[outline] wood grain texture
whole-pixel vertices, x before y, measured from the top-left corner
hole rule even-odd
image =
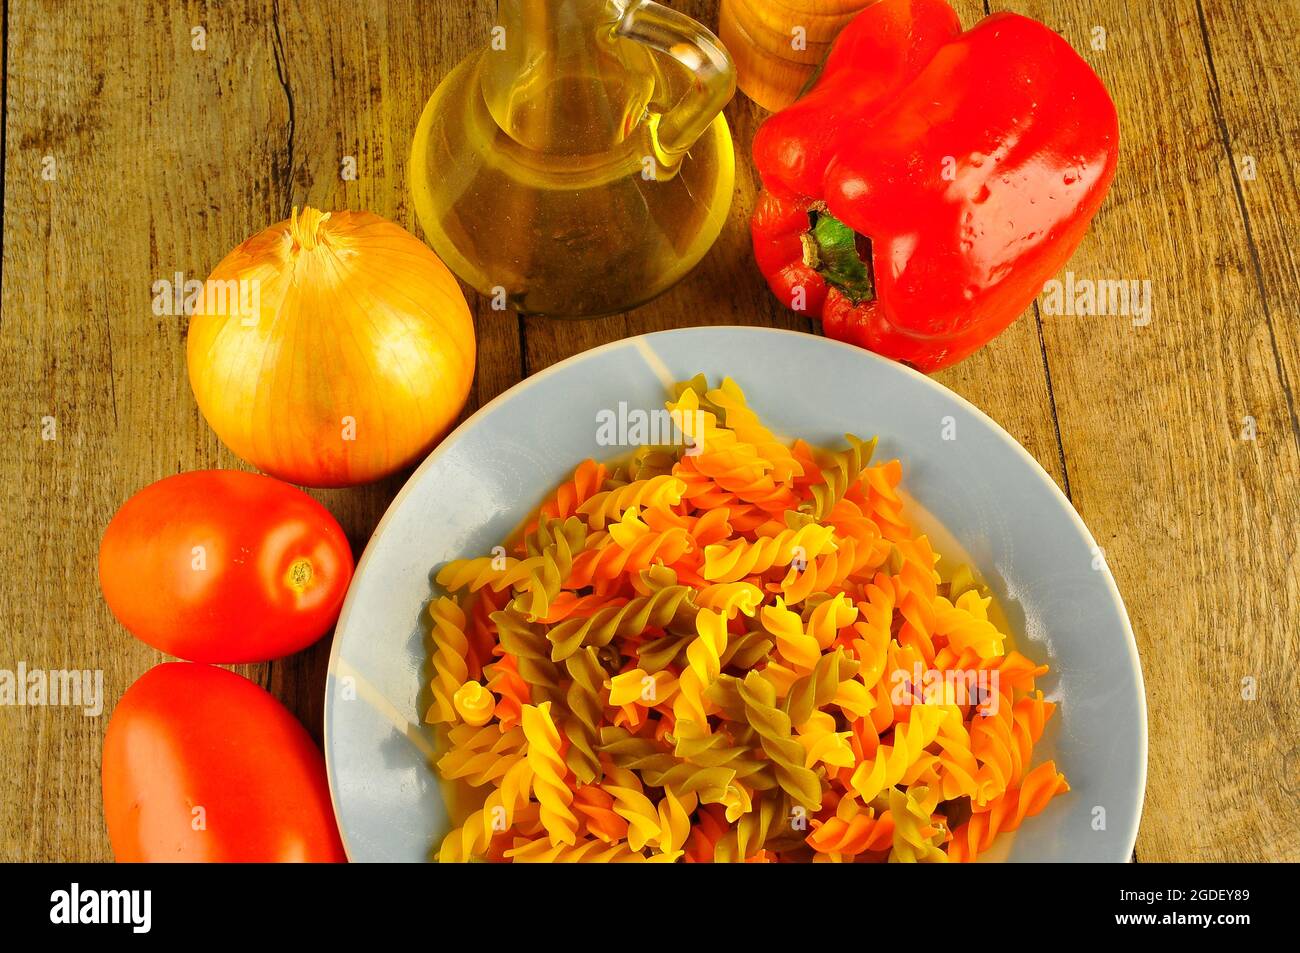
[[[1107,82],[1120,110],[1125,152],[1113,192],[1069,269],[1082,277],[1151,280],[1152,322],[1027,314],[995,342],[937,378],[1000,421],[1067,491],[1102,546],[1128,605],[1142,654],[1151,716],[1150,770],[1140,860],[1300,859],[1296,782],[1300,721],[1286,691],[1296,664],[1300,602],[1300,440],[1295,403],[1300,374],[1300,272],[1292,240],[1299,222],[1300,110],[1293,95],[1299,79],[1300,1],[1184,0],[1139,5],[1116,0],[1018,0],[990,5],[1041,18],[1079,49]],[[3,291],[0,338],[2,540],[8,570],[0,584],[0,667],[103,669],[107,707],[160,656],[120,630],[99,597],[95,565],[98,537],[117,506],[136,489],[179,470],[241,466],[209,431],[191,397],[184,367],[185,318],[153,313],[151,284],[176,272],[202,279],[229,248],[299,204],[372,209],[419,233],[405,185],[409,141],[424,103],[445,71],[484,42],[496,15],[488,0],[151,2],[8,0],[6,29]],[[693,274],[662,298],[624,316],[578,323],[499,315],[473,294],[480,360],[469,412],[527,375],[587,348],[634,333],[698,324],[749,324],[815,330],[774,303],[750,258],[746,223],[758,188],[747,151],[763,112],[742,97],[728,107],[738,158],[735,202],[722,238]],[[100,814],[99,750],[106,719],[51,707],[0,710],[0,860],[111,860]],[[318,735],[328,640],[288,662],[240,669],[272,689]],[[358,554],[404,475],[371,487],[315,494],[340,518]],[[670,5],[716,27],[716,2],[677,0]],[[968,25],[989,8],[975,0],[955,4]],[[191,49],[191,28],[206,28],[207,50]],[[1245,676],[1259,681],[1256,701],[1240,697]],[[54,417],[58,438],[42,440],[44,417]],[[1106,29],[1106,49],[1092,49],[1095,26]],[[1242,439],[1245,416],[1255,420],[1256,439]],[[354,181],[341,174],[347,156],[357,160]],[[52,182],[40,175],[47,156],[57,164]]]

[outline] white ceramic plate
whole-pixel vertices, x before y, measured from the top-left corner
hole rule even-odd
[[[1146,763],[1146,712],[1137,648],[1119,593],[1091,535],[1054,482],[1015,440],[972,405],[925,376],[859,349],[810,335],[766,329],[729,327],[674,330],[625,340],[586,352],[532,376],[478,411],[425,459],[391,505],[362,556],[338,624],[330,664],[324,716],[329,780],[343,840],[353,861],[428,861],[448,825],[431,760],[433,734],[420,720],[429,703],[425,608],[434,591],[431,574],[448,559],[491,552],[582,459],[618,456],[596,442],[597,413],[626,401],[629,408],[661,409],[667,385],[703,371],[713,382],[728,374],[741,385],[755,410],[778,433],[836,445],[846,432],[880,436],[876,459],[901,458],[915,522],[930,532],[939,553],[969,559],[1002,605],[1019,651],[1053,668],[1039,685],[1059,705],[1034,758],[1054,758],[1073,788],[986,857],[1023,861],[1126,861],[1132,855],[1143,799]]]

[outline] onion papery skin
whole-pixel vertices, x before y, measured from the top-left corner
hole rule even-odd
[[[339,487],[368,483],[415,464],[429,452],[457,418],[466,401],[473,378],[476,349],[472,316],[457,282],[433,251],[403,228],[369,212],[322,213],[308,208],[246,240],[223,259],[209,277],[208,287],[247,288],[242,307],[238,295],[205,293],[190,322],[187,345],[188,374],[198,405],[213,430],[235,454],[273,477],[311,487]]]

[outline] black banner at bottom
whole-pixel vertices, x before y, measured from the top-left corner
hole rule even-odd
[[[353,866],[15,865],[0,866],[0,906],[8,936],[37,933],[130,942],[150,937],[247,940],[373,937],[376,931],[417,929],[433,943],[475,927],[490,927],[493,944],[513,928],[552,940],[559,922],[577,929],[585,919],[598,917],[604,934],[621,920],[653,932],[679,922],[693,940],[733,933],[763,938],[766,923],[810,924],[820,931],[869,922],[871,939],[923,940],[917,929],[977,939],[980,934],[1053,937],[1136,932],[1182,939],[1195,932],[1226,940],[1261,926],[1286,927],[1281,879],[1292,871],[1263,865],[983,865],[935,871],[897,865],[884,869],[860,865],[857,874],[840,865],[806,865],[780,870],[754,865],[718,870],[687,864],[672,872],[624,865],[603,872],[568,864],[544,871],[481,864],[452,867]]]

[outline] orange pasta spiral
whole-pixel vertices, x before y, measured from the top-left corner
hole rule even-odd
[[[1049,761],[1038,766],[1025,776],[1020,787],[1010,791],[993,801],[984,812],[972,814],[969,820],[954,831],[949,849],[950,858],[958,862],[975,860],[979,853],[989,848],[997,834],[1017,830],[1025,818],[1041,812],[1052,798],[1069,790],[1064,776],[1057,772],[1055,764]]]

